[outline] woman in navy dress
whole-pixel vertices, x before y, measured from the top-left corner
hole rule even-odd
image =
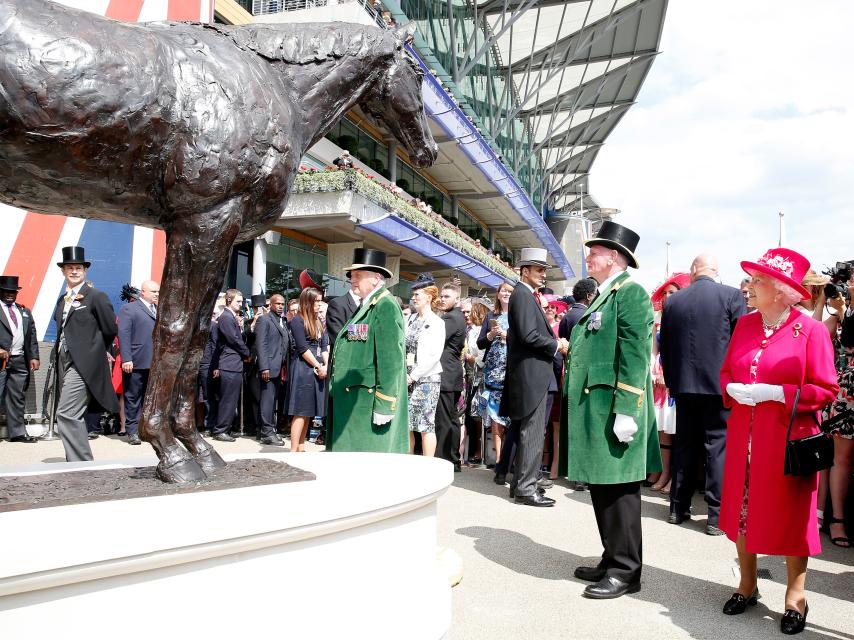
[[[304,445],[309,423],[315,417],[325,417],[325,390],[328,371],[329,341],[325,326],[318,318],[322,303],[322,293],[315,288],[305,288],[299,297],[299,313],[291,320],[290,325],[294,347],[290,361],[288,402],[287,413],[292,416],[291,427],[291,451],[305,451]]]

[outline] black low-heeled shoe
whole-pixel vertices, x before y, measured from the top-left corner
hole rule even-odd
[[[783,634],[792,635],[802,632],[805,627],[807,615],[809,610],[808,603],[806,603],[804,613],[803,615],[794,609],[787,609],[784,614],[781,620],[781,631]]]
[[[749,606],[755,606],[760,596],[757,588],[750,597],[746,597],[737,592],[733,593],[732,597],[726,602],[723,608],[723,613],[727,615],[736,615],[744,613],[748,605]]]

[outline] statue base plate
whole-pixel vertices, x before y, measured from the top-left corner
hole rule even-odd
[[[322,452],[238,455],[242,458],[290,463],[317,476],[315,481],[279,483],[0,512],[0,527],[6,540],[16,541],[8,553],[0,554],[0,628],[7,637],[60,637],[75,628],[94,638],[113,637],[119,629],[123,638],[182,637],[229,638],[254,637],[439,639],[449,632],[451,616],[451,586],[437,563],[437,501],[453,480],[452,465],[440,459],[401,455]],[[66,463],[0,470],[0,475],[22,476],[62,470],[136,468],[141,461],[102,463]],[[225,457],[233,465],[237,455]]]

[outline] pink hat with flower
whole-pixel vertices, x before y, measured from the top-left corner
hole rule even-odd
[[[657,287],[651,295],[651,301],[655,311],[662,311],[664,300],[664,291],[668,285],[674,285],[680,290],[688,287],[691,283],[691,279],[689,274],[684,272],[678,272],[673,274],[666,280],[662,284]]]
[[[809,261],[802,255],[792,250],[784,248],[769,249],[757,262],[743,261],[739,264],[751,276],[758,272],[771,277],[787,285],[799,293],[803,299],[810,299],[811,294],[800,284],[810,267]]]

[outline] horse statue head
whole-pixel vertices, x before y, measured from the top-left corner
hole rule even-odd
[[[429,127],[423,104],[422,90],[424,72],[405,46],[413,37],[416,28],[415,23],[411,22],[395,30],[394,35],[397,42],[393,63],[365,95],[360,105],[372,117],[384,124],[404,146],[413,162],[421,167],[432,166],[438,155],[438,150]]]

